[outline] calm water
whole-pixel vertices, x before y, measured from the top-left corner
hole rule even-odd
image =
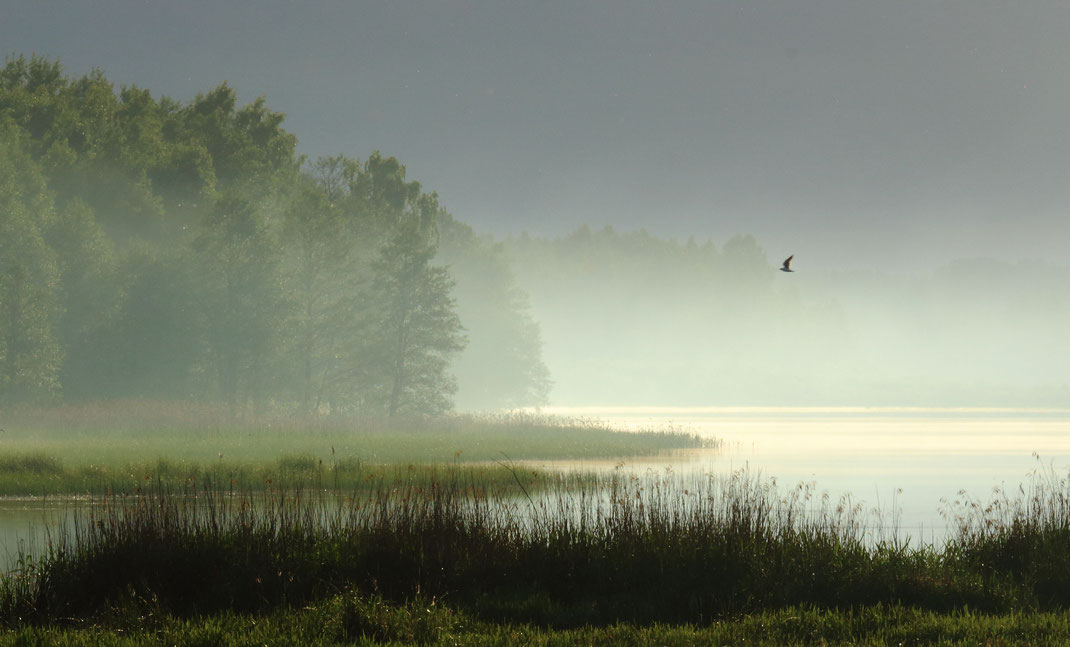
[[[71,518],[72,511],[87,506],[87,499],[65,498],[3,497],[0,501],[0,570],[9,570],[17,566],[17,560],[20,549],[30,553],[37,552],[48,543],[48,532],[58,527]]]
[[[548,408],[545,413],[607,422],[617,427],[635,430],[676,428],[723,441],[719,448],[685,452],[671,456],[620,461],[565,461],[539,464],[549,468],[595,470],[627,469],[692,475],[725,474],[742,468],[775,479],[784,491],[805,482],[835,498],[850,493],[853,502],[882,511],[880,524],[893,525],[892,510],[899,512],[894,522],[900,536],[908,535],[916,542],[942,542],[947,528],[942,500],[954,501],[962,490],[974,498],[988,501],[997,486],[1014,492],[1039,469],[1052,469],[1060,478],[1070,472],[1070,409],[755,408]],[[44,544],[45,531],[86,503],[80,499],[0,499],[0,569],[11,569],[21,541],[30,548]]]
[[[743,468],[775,479],[785,489],[807,482],[837,498],[846,494],[869,509],[880,508],[884,525],[897,525],[899,533],[926,542],[942,542],[947,528],[942,500],[953,503],[963,490],[975,499],[990,500],[996,487],[1016,492],[1020,483],[1027,486],[1034,471],[1051,469],[1062,478],[1070,469],[1070,409],[865,408],[724,408],[562,407],[549,410],[552,414],[599,420],[630,429],[682,429],[724,441],[722,448],[685,453],[667,458],[625,462],[628,469],[721,474]],[[549,465],[556,468],[613,469],[616,462],[579,461]],[[898,520],[892,520],[892,511],[898,511]]]

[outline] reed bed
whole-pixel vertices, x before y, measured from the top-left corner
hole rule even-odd
[[[134,606],[139,614],[199,616],[224,612],[259,613],[305,605],[350,591],[399,604],[414,600],[441,600],[485,621],[524,622],[557,627],[629,623],[700,623],[802,604],[838,610],[892,604],[941,612],[965,608],[995,612],[1026,608],[1039,600],[1008,571],[976,568],[966,539],[952,552],[912,547],[869,530],[867,513],[849,500],[829,500],[803,485],[783,493],[773,482],[741,471],[727,477],[680,477],[670,474],[616,474],[578,478],[535,491],[527,474],[510,467],[515,487],[490,486],[469,472],[445,466],[431,479],[380,481],[376,487],[345,493],[303,488],[279,488],[260,494],[207,484],[151,488],[136,494],[105,497],[52,539],[49,551],[7,575],[0,600],[1,617],[28,623],[103,617]]]

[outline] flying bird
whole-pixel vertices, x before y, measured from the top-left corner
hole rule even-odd
[[[780,271],[787,272],[794,272],[790,267],[791,262],[793,258],[793,255],[788,257],[784,262],[783,260],[783,265],[780,269]]]

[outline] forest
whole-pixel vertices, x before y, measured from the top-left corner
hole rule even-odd
[[[296,138],[282,127],[283,115],[269,109],[263,98],[239,107],[235,91],[225,83],[184,103],[135,87],[116,88],[99,70],[76,80],[66,77],[58,60],[8,58],[0,79],[0,405],[123,398],[185,399],[225,404],[235,411],[276,409],[398,415],[431,415],[450,410],[461,379],[472,402],[485,407],[540,404],[548,397],[549,374],[541,359],[539,331],[499,249],[450,215],[395,159],[374,152],[362,161],[342,156],[308,160],[298,155]]]

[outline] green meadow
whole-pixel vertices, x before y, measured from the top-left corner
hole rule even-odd
[[[207,482],[218,488],[267,489],[280,482],[346,489],[368,486],[382,478],[414,478],[426,470],[419,466],[462,463],[490,484],[515,481],[511,469],[515,461],[635,457],[714,446],[716,442],[674,430],[654,430],[622,433],[596,421],[545,417],[529,414],[458,416],[443,419],[329,418],[297,418],[282,416],[233,416],[222,409],[186,403],[136,401],[8,411],[0,421],[0,494],[21,496],[135,492],[151,484],[179,487]]]

